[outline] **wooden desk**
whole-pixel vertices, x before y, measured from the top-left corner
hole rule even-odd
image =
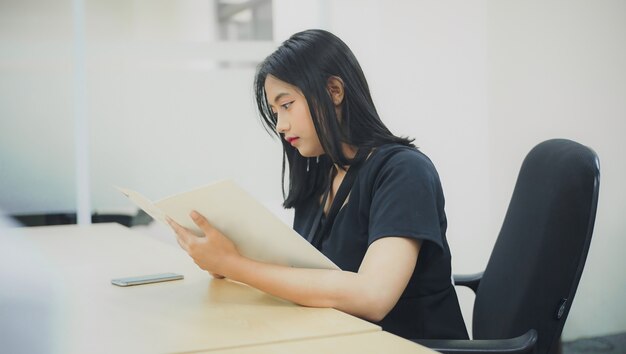
[[[30,345],[34,350],[45,348],[47,352],[70,353],[155,353],[205,350],[381,330],[378,326],[332,309],[320,309],[301,307],[273,297],[247,286],[224,280],[215,280],[198,268],[182,250],[116,224],[98,224],[89,227],[65,226],[0,230],[0,270],[0,348],[17,348]],[[182,273],[185,280],[123,288],[111,285],[111,278],[160,273],[165,272]]]
[[[379,331],[375,332],[370,332],[303,340],[279,343],[275,343],[203,352],[207,354],[320,354],[336,353],[347,354],[379,354],[383,353],[406,354],[435,354],[436,352],[432,350],[414,343],[407,340],[384,331]]]

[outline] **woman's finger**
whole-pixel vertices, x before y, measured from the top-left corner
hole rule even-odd
[[[173,230],[174,230],[178,244],[186,251],[189,252],[189,243],[190,241],[188,235],[188,230],[187,230],[172,219],[168,217],[166,219],[168,223]]]
[[[205,235],[207,235],[214,230],[214,227],[210,224],[206,218],[196,211],[195,210],[190,213],[190,216],[194,222],[202,231]]]
[[[189,253],[188,245],[183,242],[178,234],[176,234],[176,240],[180,247],[188,253]]]

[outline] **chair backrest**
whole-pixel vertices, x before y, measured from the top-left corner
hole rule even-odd
[[[557,350],[560,336],[580,279],[587,255],[594,226],[599,188],[599,161],[593,150],[570,140],[554,139],[541,143],[531,150],[523,162],[504,222],[479,286],[474,305],[473,326],[474,339],[500,339],[516,337],[523,334],[532,328],[538,332],[537,353],[551,353]]]

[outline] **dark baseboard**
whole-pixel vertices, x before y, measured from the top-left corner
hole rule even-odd
[[[52,213],[48,214],[11,215],[11,217],[20,224],[27,227],[40,226],[65,225],[76,224],[77,218],[75,213]],[[120,214],[102,214],[96,213],[92,214],[92,223],[109,223],[114,222],[129,227],[140,225],[146,225],[152,222],[152,219],[142,211],[141,211],[134,215]]]

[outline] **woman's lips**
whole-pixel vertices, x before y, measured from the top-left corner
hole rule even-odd
[[[297,141],[300,138],[296,137],[290,137],[286,139],[289,143],[293,145],[293,143]]]

